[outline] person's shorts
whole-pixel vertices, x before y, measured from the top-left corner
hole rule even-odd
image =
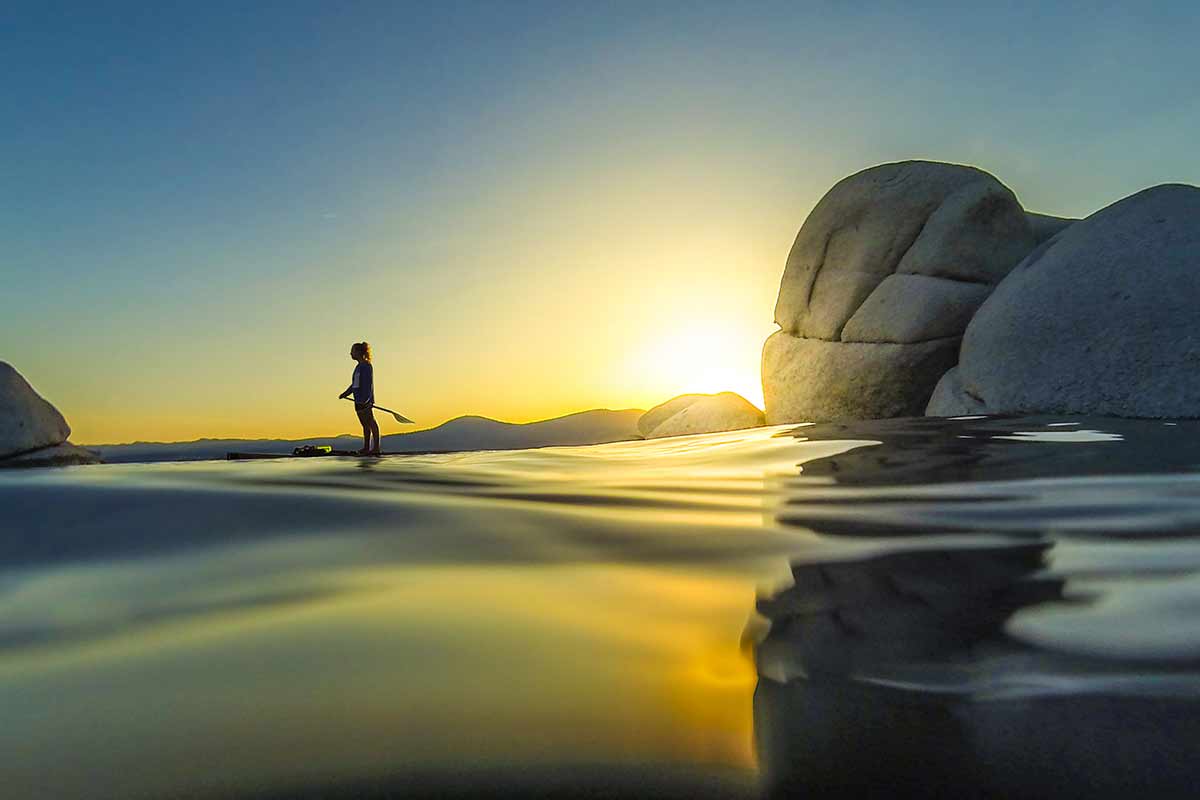
[[[368,404],[360,404],[356,402],[355,407],[356,412],[360,421],[364,426],[369,425],[374,422],[373,409],[372,405]]]

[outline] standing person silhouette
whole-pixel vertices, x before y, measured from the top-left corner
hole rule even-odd
[[[341,399],[353,394],[356,412],[363,429],[364,445],[358,455],[380,455],[380,437],[379,428],[373,413],[374,398],[373,383],[373,369],[370,346],[366,341],[353,344],[350,351],[350,357],[359,363],[354,370],[351,385],[338,397]]]

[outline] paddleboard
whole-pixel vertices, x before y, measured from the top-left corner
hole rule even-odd
[[[297,458],[340,457],[375,458],[395,454],[389,453],[382,453],[378,456],[374,455],[364,455],[354,451],[331,450],[327,452],[307,453],[264,453],[242,452],[227,452],[226,460],[251,460]]]

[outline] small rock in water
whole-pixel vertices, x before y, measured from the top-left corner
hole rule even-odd
[[[99,460],[95,454],[65,442],[70,434],[70,427],[60,412],[36,392],[17,370],[7,363],[0,361],[0,466],[27,466],[72,463],[93,463]]]
[[[39,395],[15,368],[4,362],[0,362],[0,458],[58,444],[67,440],[70,434],[70,427],[57,409]]]
[[[712,395],[696,394],[677,397],[650,410],[639,419],[638,427],[644,438],[654,438],[735,430],[762,426],[764,422],[763,412],[739,395],[731,391]]]
[[[652,431],[672,416],[698,400],[709,395],[697,394],[684,394],[671,399],[654,407],[641,416],[637,421],[638,432],[644,437],[649,438]]]

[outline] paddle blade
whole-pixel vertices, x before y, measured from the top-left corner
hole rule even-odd
[[[415,424],[412,420],[408,419],[400,414],[399,413],[391,412],[393,417],[398,423],[405,424]]]

